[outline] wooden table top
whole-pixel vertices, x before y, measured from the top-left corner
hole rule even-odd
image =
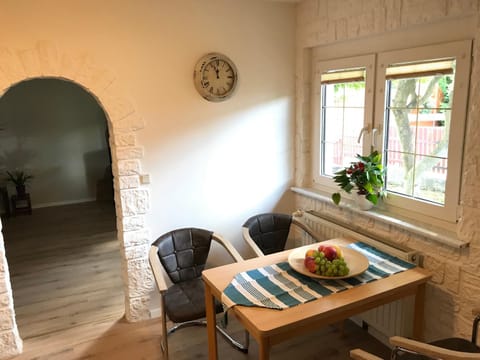
[[[272,343],[276,343],[285,339],[282,334],[298,331],[322,323],[327,324],[339,321],[379,305],[387,303],[416,292],[418,286],[427,282],[431,275],[423,269],[416,267],[412,269],[340,292],[303,304],[283,310],[277,310],[257,307],[233,306],[234,314],[241,319],[244,325],[255,338],[262,338],[267,337],[272,339]],[[271,255],[250,259],[243,262],[230,264],[205,270],[202,275],[206,285],[210,287],[213,295],[220,300],[222,292],[232,280],[237,273],[289,260],[288,255],[291,249]],[[332,239],[336,244],[347,245],[350,241],[343,239]]]

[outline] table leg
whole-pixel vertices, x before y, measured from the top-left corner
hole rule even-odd
[[[270,343],[269,339],[262,338],[259,342],[259,360],[268,360],[270,356]]]
[[[218,358],[217,340],[216,335],[216,318],[214,298],[212,294],[209,285],[205,284],[205,293],[206,315],[207,326],[208,342],[208,346],[209,360],[217,360]]]
[[[422,284],[417,287],[417,291],[415,295],[414,312],[413,334],[413,338],[419,341],[423,341],[423,335],[424,315],[425,293],[426,284]]]

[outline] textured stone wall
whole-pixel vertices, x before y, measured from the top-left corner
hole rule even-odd
[[[32,49],[18,49],[0,48],[0,97],[12,86],[21,81],[41,77],[56,77],[74,82],[93,95],[107,115],[111,148],[118,236],[121,246],[123,275],[125,291],[126,315],[127,320],[134,321],[145,319],[150,316],[148,308],[150,298],[149,294],[154,288],[153,276],[147,259],[148,249],[151,242],[149,229],[145,225],[145,215],[149,210],[150,197],[148,187],[141,185],[143,149],[137,142],[137,131],[143,129],[144,121],[117,85],[115,76],[107,68],[99,67],[90,56],[63,52],[50,42],[40,42]],[[14,305],[0,221],[0,360],[22,352],[22,343],[15,320]]]
[[[9,276],[8,265],[6,257],[3,236],[1,232],[2,226],[0,222],[0,358],[5,357],[7,358],[17,354],[22,351],[23,344],[18,332],[14,314],[14,306],[12,296],[12,291]]]
[[[434,274],[427,287],[425,337],[429,339],[452,335],[471,336],[472,309],[480,307],[480,235],[480,196],[478,180],[480,173],[480,123],[479,119],[480,95],[480,65],[476,62],[480,55],[480,28],[477,27],[473,52],[474,57],[471,79],[470,99],[463,161],[464,165],[461,194],[461,218],[456,229],[458,238],[471,241],[468,249],[460,250],[447,247],[400,229],[390,224],[353,214],[346,209],[340,209],[327,202],[323,202],[296,195],[296,204],[298,208],[319,210],[342,216],[346,221],[350,221],[376,235],[421,251],[425,256],[424,266]],[[311,48],[341,41],[359,39],[422,25],[435,23],[479,14],[480,5],[478,0],[305,0],[297,6],[297,98],[296,167],[295,180],[296,186],[305,186],[310,176],[310,129],[311,125],[309,96],[310,89],[309,59]]]

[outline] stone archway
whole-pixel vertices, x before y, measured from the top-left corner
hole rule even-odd
[[[109,139],[112,157],[112,171],[114,178],[114,188],[118,238],[121,244],[125,300],[126,307],[125,312],[128,321],[137,321],[151,317],[148,310],[149,294],[154,286],[153,279],[148,262],[147,255],[150,244],[150,232],[145,223],[145,215],[149,209],[149,190],[140,184],[142,169],[143,148],[138,144],[136,132],[144,127],[144,122],[131,103],[122,93],[117,86],[115,75],[106,68],[98,67],[90,55],[80,55],[61,52],[55,45],[49,42],[38,42],[33,48],[25,50],[0,49],[0,97],[12,86],[22,81],[34,78],[58,78],[74,82],[95,97],[107,116],[109,132]],[[22,341],[16,325],[13,299],[3,237],[0,224],[0,360],[22,352]]]

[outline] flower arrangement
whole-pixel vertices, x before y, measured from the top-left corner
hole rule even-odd
[[[381,161],[381,156],[376,150],[367,156],[362,156],[358,154],[356,157],[359,161],[351,162],[349,166],[336,172],[333,178],[334,182],[338,184],[343,191],[350,193],[355,187],[358,195],[365,195],[366,199],[372,203],[377,204],[379,198],[382,198],[386,195],[383,188],[384,184],[384,177],[385,173]],[[337,206],[340,202],[341,196],[339,192],[332,194],[332,200]]]

